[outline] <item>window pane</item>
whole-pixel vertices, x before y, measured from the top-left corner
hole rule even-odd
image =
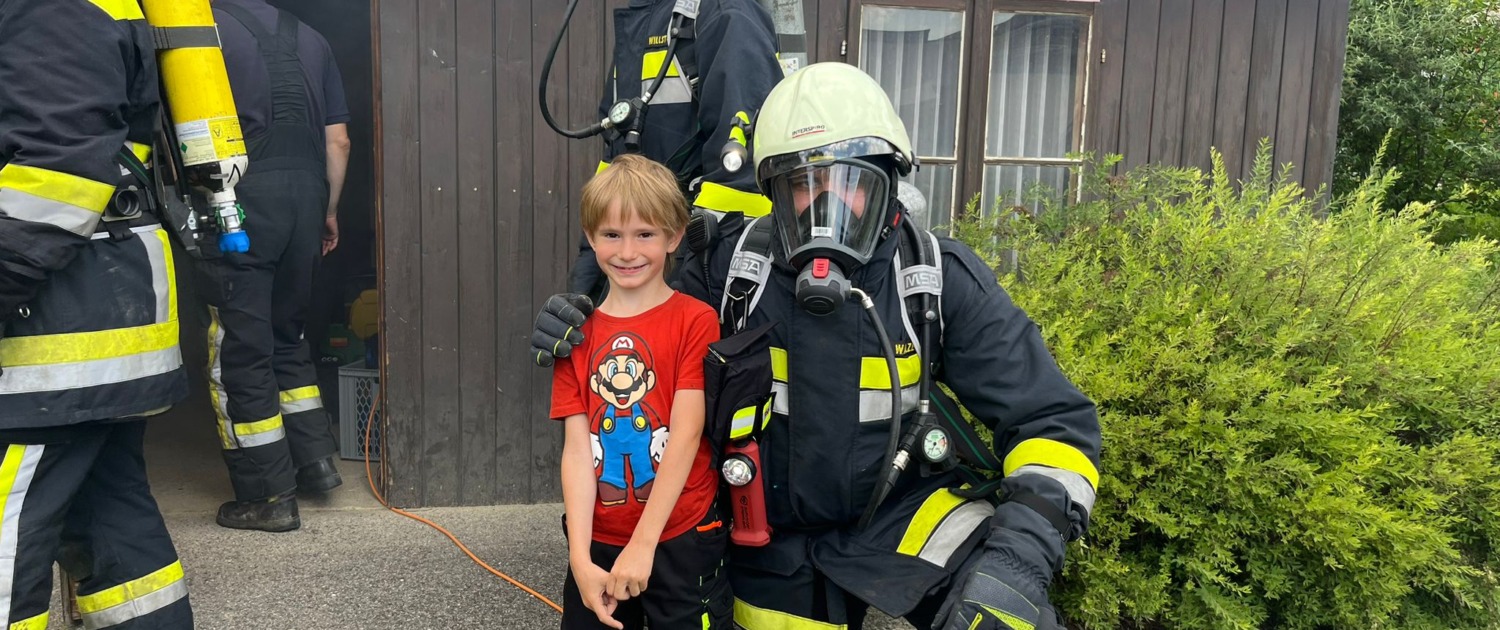
[[[920,192],[925,204],[925,209],[908,207],[913,210],[912,217],[919,226],[930,229],[934,227],[950,224],[952,218],[954,189],[956,166],[951,164],[923,164],[918,171],[914,171],[902,180],[911,183]]]
[[[1035,195],[1043,195],[1055,201],[1061,200],[1068,189],[1070,182],[1070,172],[1067,166],[992,165],[986,165],[984,172],[983,188],[979,210],[984,215],[990,214],[999,206],[1006,207],[1016,205],[1035,206]]]
[[[779,58],[784,72],[788,74],[808,64],[809,55],[808,42],[805,26],[805,13],[803,0],[760,0],[761,5],[771,14],[778,39]]]
[[[1021,14],[996,12],[993,21],[987,124],[986,155],[990,157],[1032,157],[1061,158],[1074,149],[1074,116],[1080,67],[1079,51],[1082,38],[1087,35],[1087,16]]]
[[[956,158],[959,93],[963,46],[963,12],[868,6],[861,13],[860,67],[884,87],[905,124],[918,156]]]

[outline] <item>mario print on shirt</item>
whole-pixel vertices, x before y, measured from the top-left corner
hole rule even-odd
[[[631,488],[637,502],[644,503],[649,499],[657,469],[670,433],[658,413],[643,401],[648,393],[658,385],[650,350],[640,338],[630,333],[620,333],[596,351],[588,388],[605,401],[591,420],[594,465],[599,474],[598,497],[602,504],[608,506],[623,504],[627,499],[627,487]]]

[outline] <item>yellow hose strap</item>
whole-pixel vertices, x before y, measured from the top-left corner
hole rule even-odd
[[[745,192],[720,184],[704,181],[693,203],[697,206],[722,212],[741,212],[747,217],[760,217],[769,214],[771,207],[771,201],[760,194]]]
[[[1007,477],[1024,465],[1040,465],[1077,473],[1085,478],[1093,488],[1098,489],[1098,469],[1085,454],[1075,447],[1058,441],[1041,438],[1034,438],[1021,442],[1006,455],[1003,465],[1003,472]]]

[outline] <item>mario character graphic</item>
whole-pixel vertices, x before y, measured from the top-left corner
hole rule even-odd
[[[621,332],[594,354],[594,372],[590,378],[590,389],[604,400],[592,420],[592,441],[594,464],[599,473],[598,498],[606,506],[623,504],[627,499],[627,488],[631,488],[637,502],[645,503],[649,498],[661,457],[668,439],[669,431],[656,411],[643,401],[647,394],[656,387],[657,381],[649,348],[638,336]]]

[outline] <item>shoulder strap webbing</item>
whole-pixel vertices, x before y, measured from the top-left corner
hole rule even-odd
[[[918,227],[907,217],[902,221],[901,238],[893,263],[893,269],[898,281],[898,290],[905,307],[902,312],[903,323],[919,354],[925,356],[928,350],[922,347],[922,336],[918,334],[917,325],[938,325],[938,343],[942,340],[941,298],[943,286],[942,266],[936,236]],[[924,312],[921,295],[930,295],[937,316],[935,322],[928,323]]]
[[[744,330],[746,321],[758,304],[761,294],[760,289],[768,281],[771,269],[772,223],[767,217],[758,217],[744,228],[737,242],[731,259],[729,272],[719,311],[721,326],[728,326],[733,333]]]

